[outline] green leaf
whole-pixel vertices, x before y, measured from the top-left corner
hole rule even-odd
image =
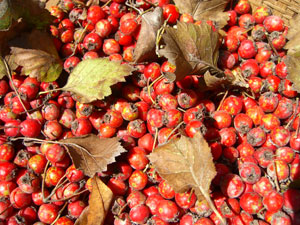
[[[10,4],[9,0],[0,0],[0,31],[6,30],[10,27],[12,20],[12,14],[10,6]]]
[[[211,20],[216,22],[216,27],[220,28],[224,27],[226,25],[229,18],[227,13],[223,12],[226,6],[230,0],[174,0],[175,4],[178,8],[181,13],[187,13],[191,15],[192,15],[195,20]]]
[[[118,62],[111,61],[107,58],[98,58],[96,59],[88,59],[81,62],[77,65],[71,73],[66,84],[63,89],[67,91],[71,91],[78,95],[80,101],[86,103],[91,102],[98,99],[100,100],[107,96],[111,95],[111,86],[119,82],[124,82],[126,76],[130,75],[134,68],[126,64],[122,64],[122,65]]]

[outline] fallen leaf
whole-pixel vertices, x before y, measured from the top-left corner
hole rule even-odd
[[[0,31],[7,30],[10,26],[12,22],[12,14],[10,6],[10,2],[7,0],[0,0]]]
[[[121,62],[111,61],[107,58],[98,58],[96,59],[88,59],[81,62],[77,65],[71,73],[68,79],[67,83],[63,88],[64,90],[72,92],[79,96],[79,101],[85,103],[91,102],[98,99],[100,100],[107,96],[111,95],[111,86],[119,82],[124,82],[126,76],[130,75],[134,68],[126,64],[119,64]]]
[[[14,67],[11,62],[23,67],[22,68],[22,74],[28,75],[31,77],[36,77],[40,81],[48,82],[56,80],[60,75],[62,71],[62,64],[52,40],[48,34],[41,31],[35,30],[30,33],[23,33],[18,37],[10,41],[11,51],[11,55],[7,56],[11,59],[8,61],[11,68],[15,68]]]
[[[174,188],[175,192],[184,192],[193,188],[199,200],[205,198],[209,203],[211,207],[215,212],[216,210],[211,200],[209,193],[211,182],[217,173],[213,162],[213,158],[210,147],[202,135],[198,131],[193,138],[182,136],[180,138],[171,140],[169,143],[158,147],[148,156],[152,164],[156,169],[161,177],[166,180],[168,184]]]
[[[289,22],[290,22],[289,29],[288,27],[287,39],[291,40],[293,38],[297,36],[299,36],[300,32],[300,25],[299,27],[300,21],[300,14],[296,14]]]
[[[174,0],[175,4],[178,8],[181,14],[182,13],[187,13],[191,15],[192,15],[195,20],[210,20],[215,21],[216,25],[217,28],[221,28],[225,26],[226,25],[229,18],[227,13],[223,12],[226,6],[230,0]]]
[[[111,190],[96,176],[92,179],[92,190],[89,202],[89,207],[87,219],[87,224],[83,224],[86,225],[100,225],[104,224],[105,218],[110,208],[113,198],[113,194]]]
[[[7,71],[6,68],[5,63],[4,63],[2,58],[0,58],[0,79],[1,79],[5,76],[7,75]]]
[[[47,2],[46,0],[45,9],[48,9],[46,10],[50,11],[52,6],[57,6],[59,4],[60,0],[48,0]]]
[[[163,19],[162,8],[160,7],[156,7],[153,12],[148,12],[142,15],[142,19],[141,28],[135,49],[134,50],[134,61],[138,63],[147,61],[157,57],[155,52],[156,40],[157,31],[160,29],[163,23]]]
[[[85,175],[92,177],[98,172],[106,171],[108,164],[115,162],[115,157],[119,156],[122,153],[126,151],[121,145],[117,137],[113,138],[101,139],[97,136],[93,134],[88,135],[80,137],[75,137],[62,140],[60,142],[67,147],[70,156],[74,164],[77,169],[82,169]]]
[[[50,15],[49,11],[45,9],[45,3],[40,1],[41,0],[12,0],[11,3],[12,11],[14,18],[22,18],[26,23],[29,27],[39,29],[47,28],[53,21],[54,17]]]
[[[149,156],[150,161],[154,166],[162,177],[173,187],[176,192],[183,192],[193,188],[196,192],[198,197],[202,198],[203,194],[208,194],[212,179],[216,176],[216,172],[210,147],[200,133],[198,133],[192,138],[182,136],[178,139],[172,140],[167,144],[157,147]]]
[[[48,82],[56,80],[59,76],[62,71],[62,65],[56,61],[56,59],[51,55],[46,52],[40,50],[30,49],[25,49],[13,47],[11,49],[11,53],[13,56],[14,62],[19,65],[23,67],[22,69],[22,73],[31,77],[37,77],[39,81],[43,81]]]
[[[89,210],[89,206],[87,206],[82,212],[77,220],[76,220],[74,225],[87,225],[87,220],[88,222],[87,218]]]
[[[285,62],[287,66],[288,74],[287,79],[293,82],[293,87],[299,94],[300,92],[300,75],[299,77],[300,71],[300,56],[297,57],[292,55],[287,55],[283,62]],[[300,51],[299,52],[300,54]]]
[[[202,23],[199,25],[183,23],[184,22],[177,22],[177,28],[167,27],[166,29],[166,33],[163,34],[163,39],[166,44],[164,48],[160,49],[159,52],[162,56],[166,57],[170,62],[176,66],[175,76],[176,74],[176,80],[180,80],[186,76],[192,74],[204,74],[207,70],[213,75],[218,76],[224,72],[217,68],[217,63],[219,54],[218,50],[220,45],[219,38],[219,33],[212,30],[211,26],[205,23]]]

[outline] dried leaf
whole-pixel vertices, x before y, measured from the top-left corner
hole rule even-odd
[[[39,0],[11,0],[12,10],[14,18],[22,18],[26,23],[29,27],[40,29],[46,28],[54,19],[54,17],[50,15],[49,11],[45,9],[45,3]]]
[[[7,73],[5,63],[4,63],[2,58],[0,58],[0,79],[2,79],[5,75],[6,77]]]
[[[169,185],[173,187],[176,192],[184,192],[193,188],[199,200],[205,198],[208,202],[213,211],[217,214],[218,218],[225,223],[222,217],[215,207],[209,195],[210,186],[213,179],[217,173],[213,162],[213,158],[210,147],[202,135],[198,131],[193,138],[182,136],[178,139],[174,139],[164,145],[158,147],[148,156],[152,164],[156,169],[161,177],[167,181]]]
[[[86,207],[78,219],[76,220],[75,225],[100,225],[104,224],[105,218],[110,208],[113,198],[113,194],[111,190],[96,176],[94,176],[92,180],[92,190],[89,201],[89,206]]]
[[[226,6],[230,0],[174,0],[175,4],[178,8],[181,13],[187,13],[191,15],[192,15],[195,20],[210,20],[215,21],[218,28],[220,28],[224,27],[227,23],[228,19],[229,19],[228,14],[223,12]]]
[[[119,82],[125,82],[125,76],[130,75],[134,68],[126,64],[119,64],[121,62],[111,61],[107,58],[98,58],[96,59],[88,59],[83,61],[79,63],[71,73],[68,79],[67,83],[63,88],[64,90],[73,92],[77,95],[79,95],[79,101],[86,103],[91,102],[98,99],[102,99],[107,96],[111,95],[111,86]]]
[[[158,171],[159,174],[173,187],[176,192],[183,192],[193,188],[200,199],[204,194],[208,194],[212,179],[216,176],[216,170],[213,161],[211,150],[207,143],[201,134],[197,133],[194,138],[190,138],[183,136],[179,139],[172,140],[167,144],[157,147],[149,156],[150,161]]]
[[[183,23],[184,22],[177,22],[177,28],[167,27],[166,32],[163,36],[163,39],[167,46],[159,50],[159,53],[168,59],[171,63],[176,66],[175,76],[176,74],[176,80],[179,80],[183,78],[187,75],[194,74],[204,74],[207,70],[213,75],[224,76],[222,71],[217,68],[217,63],[219,54],[218,50],[220,45],[218,32],[213,31],[211,27],[205,23],[199,25]]]
[[[51,55],[46,52],[40,50],[30,49],[25,49],[13,47],[11,49],[11,54],[13,55],[15,63],[23,67],[22,70],[25,75],[29,75],[31,77],[36,77],[39,79],[37,80],[48,82],[56,80],[58,78],[62,71],[62,65]]]
[[[12,22],[12,14],[10,6],[10,2],[7,0],[0,0],[0,31],[7,30],[10,26]]]
[[[157,7],[151,12],[146,13],[142,15],[142,19],[141,28],[135,49],[134,50],[134,58],[135,62],[144,62],[148,60],[150,60],[157,57],[155,52],[156,40],[157,31],[159,30],[163,23],[163,18],[162,9],[161,7]]]
[[[82,212],[77,220],[76,220],[74,225],[87,225],[87,220],[88,222],[87,218],[89,210],[89,206],[87,206]]]
[[[47,2],[46,0],[45,9],[48,9],[46,10],[50,11],[52,6],[57,6],[59,4],[60,0],[48,0]]]
[[[292,55],[287,55],[286,59],[285,57],[285,62],[287,66],[288,72],[288,74],[287,79],[288,79],[293,82],[293,87],[299,94],[300,92],[300,75],[299,77],[300,71],[300,56],[297,57]],[[298,52],[299,54],[300,52],[300,51]]]
[[[111,190],[96,176],[92,179],[92,189],[91,196],[89,202],[89,208],[87,220],[88,220],[86,225],[100,225],[104,224],[105,218],[110,208],[113,198],[113,194]]]
[[[299,36],[300,32],[300,25],[299,27],[300,21],[300,14],[297,14],[289,21],[290,23],[287,36],[286,37],[290,40],[296,37],[297,36]]]
[[[15,66],[13,65],[15,64],[22,66],[22,74],[28,75],[31,77],[37,77],[38,80],[48,82],[56,80],[60,75],[62,71],[62,64],[52,40],[48,34],[41,31],[35,30],[30,33],[23,33],[18,37],[10,41],[9,45],[11,46],[11,55],[8,55],[9,60],[7,60],[12,70]]]
[[[81,137],[75,137],[62,140],[60,142],[66,146],[67,146],[68,152],[74,164],[77,169],[82,169],[85,174],[90,177],[93,177],[95,173],[104,171],[107,169],[107,165],[111,163],[115,162],[115,157],[119,156],[121,153],[126,151],[121,145],[117,138],[100,139],[99,137],[93,134]]]

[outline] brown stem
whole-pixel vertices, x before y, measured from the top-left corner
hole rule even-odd
[[[228,94],[228,90],[227,89],[218,107],[216,111],[218,111],[221,107],[224,101]]]
[[[43,177],[42,182],[42,199],[44,203],[46,203],[46,199],[44,194],[45,188],[45,182],[47,170],[50,163],[50,161],[47,161],[47,163],[44,169],[44,172],[42,176]]]
[[[62,213],[68,204],[68,202],[65,202],[64,206],[62,208],[58,213],[58,214],[56,218],[50,225],[54,225],[60,217]]]

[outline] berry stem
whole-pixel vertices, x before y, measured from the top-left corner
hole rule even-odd
[[[13,204],[11,203],[10,205],[1,212],[0,211],[0,215],[1,215],[6,212],[9,208],[11,208]]]
[[[167,25],[167,23],[171,16],[171,14],[170,14],[167,19],[166,19],[161,27],[157,32],[156,37],[156,53],[158,57],[162,57],[161,56],[159,53],[159,44],[161,40],[162,36],[165,31],[165,29]]]
[[[167,137],[165,143],[163,144],[167,143],[167,142],[171,136],[175,133],[176,130],[180,128],[180,126],[184,124],[183,120],[182,122],[179,123],[170,133]]]
[[[63,206],[61,210],[60,208],[60,212],[59,210],[58,214],[56,218],[50,225],[54,225],[60,217],[62,213],[68,204],[68,202],[65,202],[64,206]]]
[[[61,91],[66,89],[62,87],[63,88],[58,88],[45,91],[39,92],[38,95],[41,95],[51,93],[57,91]]]
[[[112,0],[107,1],[103,6],[102,4],[101,8],[104,8],[112,2]]]
[[[156,145],[158,134],[158,128],[155,128],[155,134],[153,143],[152,152],[154,150]]]
[[[221,107],[224,101],[228,94],[228,90],[227,89],[218,107],[216,111],[218,111]]]
[[[45,182],[47,170],[50,163],[50,161],[48,160],[46,165],[44,169],[44,172],[42,176],[43,177],[42,182],[42,199],[44,203],[46,203],[46,199],[44,194],[45,188]]]
[[[274,176],[276,191],[279,192],[280,192],[280,190],[277,174],[277,167],[275,162],[273,160],[272,162],[274,169]]]

